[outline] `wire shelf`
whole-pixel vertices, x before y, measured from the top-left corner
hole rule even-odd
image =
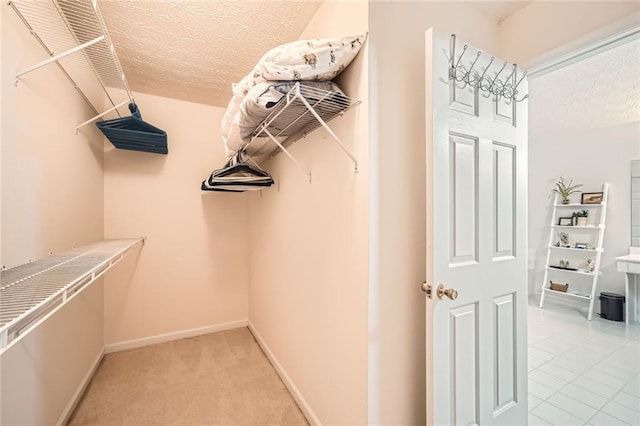
[[[42,319],[62,306],[76,294],[98,278],[125,256],[136,245],[143,242],[143,238],[133,239],[105,240],[83,246],[43,259],[6,270],[0,271],[0,351],[4,350],[38,324]]]
[[[310,173],[300,165],[286,149],[286,147],[320,127],[324,127],[330,135],[353,162],[357,172],[357,161],[355,157],[344,145],[335,133],[328,127],[327,123],[362,102],[353,99],[343,94],[324,90],[298,83],[274,106],[272,111],[254,131],[250,142],[242,149],[246,152],[254,144],[249,157],[263,158],[277,152],[278,148],[296,162],[310,178]],[[274,142],[272,146],[268,141]]]
[[[588,300],[592,297],[588,294],[583,294],[572,292],[565,292],[554,290],[548,287],[544,287],[542,290],[550,293],[551,294],[557,295],[574,297]]]
[[[121,89],[126,91],[130,101],[134,101],[121,65],[108,33],[96,0],[10,0],[8,3],[42,46],[51,58],[19,72],[16,76],[18,80],[21,76],[49,63],[56,62],[85,100],[97,114],[102,108],[105,94],[115,108],[111,89]]]

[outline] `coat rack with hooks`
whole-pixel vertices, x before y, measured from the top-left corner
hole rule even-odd
[[[111,40],[96,0],[9,0],[7,3],[13,10],[50,57],[36,64],[18,71],[15,77],[17,86],[24,75],[55,62],[94,112],[96,116],[78,125],[76,131],[81,127],[90,123],[111,112],[115,112],[119,116],[118,108],[134,101],[133,96]],[[114,89],[125,90],[128,99],[116,103]],[[100,114],[105,96],[113,107]]]
[[[468,49],[468,45],[464,44],[461,54],[456,58],[456,34],[452,34],[450,42],[450,59],[449,78],[463,84],[463,87],[470,86],[481,90],[488,93],[488,96],[493,95],[497,101],[505,99],[509,102],[513,101],[517,102],[521,102],[528,98],[528,94],[520,94],[518,88],[520,84],[528,74],[525,70],[519,77],[518,74],[517,64],[509,64],[505,61],[500,68],[494,66],[494,71],[489,72],[496,58],[492,55],[488,64],[482,69],[473,70],[484,52],[478,51],[470,65],[466,66],[462,61]],[[502,79],[500,77],[507,68],[511,68],[511,72],[506,78]],[[492,76],[495,71],[498,72]]]

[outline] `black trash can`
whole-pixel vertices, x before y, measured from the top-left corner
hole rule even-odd
[[[606,319],[616,321],[622,321],[624,320],[623,316],[625,297],[619,294],[606,292],[601,292],[599,297],[600,303],[600,316]]]

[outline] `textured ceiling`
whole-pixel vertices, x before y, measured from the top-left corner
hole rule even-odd
[[[640,40],[635,40],[570,65],[549,74],[530,80],[529,85],[529,120],[532,132],[553,129],[559,131],[577,129],[585,130],[618,126],[640,121]]]
[[[261,56],[273,47],[297,39],[323,1],[321,0],[99,0],[99,6],[132,90],[167,97],[225,107],[231,95],[231,84],[249,72]],[[532,1],[512,1],[508,2],[476,2],[473,6],[499,21],[528,5]]]
[[[264,53],[273,47],[297,39],[321,4],[319,0],[183,0],[123,1],[99,0],[99,6],[132,90],[167,97],[226,107],[231,94],[231,84],[249,72]]]

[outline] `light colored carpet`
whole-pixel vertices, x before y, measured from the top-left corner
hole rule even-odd
[[[69,422],[70,425],[224,425],[307,425],[306,419],[247,328],[240,328],[106,355]]]

